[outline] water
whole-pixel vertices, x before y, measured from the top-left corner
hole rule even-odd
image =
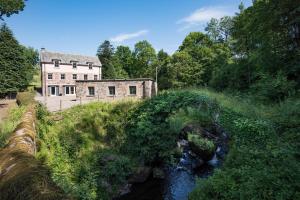
[[[196,178],[207,178],[213,174],[213,170],[221,165],[224,157],[228,150],[226,142],[221,142],[223,143],[218,144],[216,152],[211,160],[201,165],[201,167],[195,168],[201,161],[196,157],[192,156],[188,146],[184,147],[183,153],[177,165],[178,166],[166,167],[165,170],[166,176],[164,180],[160,180],[151,178],[144,183],[138,184],[134,184],[131,189],[131,192],[119,198],[119,200],[151,200],[185,200],[188,198],[188,194],[196,187]]]

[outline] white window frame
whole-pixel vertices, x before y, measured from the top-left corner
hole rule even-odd
[[[53,80],[53,73],[48,73],[47,76],[48,81],[49,80]],[[51,78],[49,78],[49,75],[51,75]]]
[[[64,92],[65,96],[71,96],[76,95],[76,89],[74,85],[65,85],[64,88]],[[69,91],[68,95],[67,93],[67,87]],[[70,88],[73,88],[73,92],[72,94],[72,89]]]
[[[78,76],[77,74],[73,74],[72,73],[72,78],[73,80],[77,80]],[[76,78],[74,78],[74,75],[75,75]]]

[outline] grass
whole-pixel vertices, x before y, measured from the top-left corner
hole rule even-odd
[[[25,113],[26,107],[24,106],[19,107],[17,106],[10,109],[8,114],[8,118],[6,119],[1,123],[0,124],[0,148],[4,147],[4,146],[7,142],[7,140],[10,135],[19,123],[23,114]]]

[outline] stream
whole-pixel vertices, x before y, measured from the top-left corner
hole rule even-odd
[[[137,184],[133,184],[131,188],[131,192],[118,198],[120,200],[136,200],[134,199],[143,200],[184,200],[188,199],[188,194],[196,187],[196,178],[206,178],[212,175],[215,168],[220,167],[228,150],[227,139],[227,135],[223,133],[221,141],[217,144],[217,148],[215,153],[212,159],[203,163],[199,168],[199,160],[190,150],[188,145],[183,148],[183,152],[177,166],[170,166],[164,168],[165,175],[165,179],[159,179],[149,178],[146,182]]]

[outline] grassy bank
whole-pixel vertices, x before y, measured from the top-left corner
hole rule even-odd
[[[7,118],[3,121],[0,124],[0,148],[2,148],[7,142],[7,140],[10,135],[16,127],[20,121],[22,116],[24,113],[26,109],[26,107],[24,106],[19,107],[17,106],[13,106],[8,112],[8,118]]]
[[[176,143],[180,129],[190,122],[196,122],[204,126],[213,122],[221,124],[231,136],[230,151],[221,170],[217,170],[213,176],[206,180],[199,181],[196,189],[190,195],[189,199],[294,199],[298,197],[299,186],[297,181],[300,173],[298,165],[299,147],[299,100],[289,100],[279,105],[266,106],[243,99],[233,97],[205,90],[182,90],[165,92],[154,98],[140,102],[96,103],[75,107],[54,116],[48,113],[41,107],[38,110],[40,146],[38,157],[52,169],[53,180],[67,192],[79,199],[110,199],[118,190],[135,167],[141,164],[150,164],[156,160],[163,160],[170,163],[174,162],[177,154]]]

